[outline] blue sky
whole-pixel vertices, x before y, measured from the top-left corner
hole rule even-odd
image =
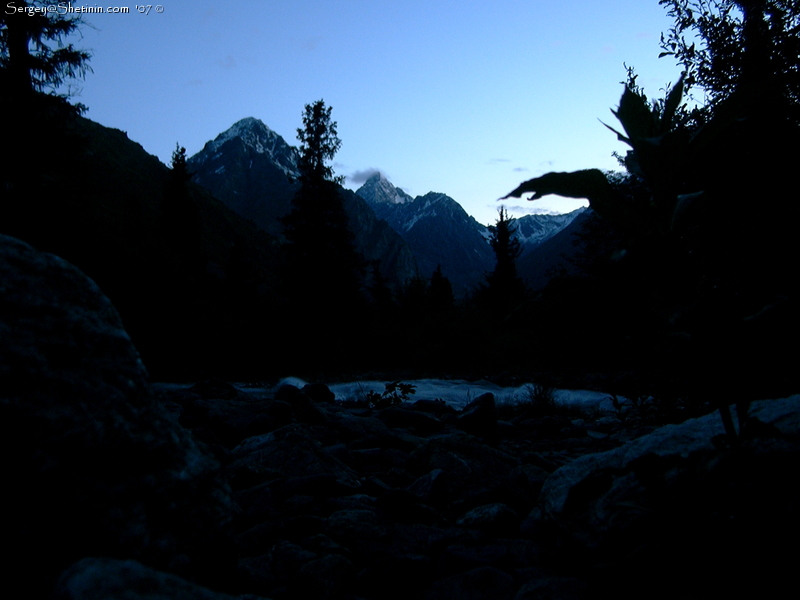
[[[609,109],[617,106],[625,76],[624,62],[637,68],[640,83],[652,97],[681,73],[670,59],[657,59],[659,34],[672,24],[658,0],[561,0],[497,0],[490,2],[435,0],[242,0],[234,4],[201,0],[164,0],[162,12],[139,13],[131,3],[129,14],[88,14],[78,46],[92,51],[91,68],[76,99],[89,107],[87,118],[120,129],[166,163],[178,141],[190,155],[241,118],[254,115],[294,145],[304,105],[321,98],[332,107],[342,145],[335,161],[335,173],[347,176],[346,186],[356,190],[365,175],[377,168],[412,196],[434,191],[450,195],[481,223],[495,222],[498,199],[525,180],[547,172],[586,168],[617,169],[612,152],[626,149],[597,119],[615,124]],[[562,211],[574,208],[577,202],[548,198],[532,203],[517,201],[506,204],[514,216],[533,208]]]

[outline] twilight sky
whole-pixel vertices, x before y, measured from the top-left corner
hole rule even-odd
[[[676,81],[681,71],[669,58],[657,59],[659,34],[672,24],[657,0],[483,0],[241,0],[235,3],[205,0],[163,0],[163,12],[140,13],[132,3],[129,14],[88,14],[79,47],[92,51],[91,69],[76,100],[90,107],[86,117],[124,132],[167,164],[178,141],[191,155],[242,117],[255,116],[294,145],[304,105],[321,98],[332,107],[342,147],[335,160],[335,173],[347,176],[346,186],[356,190],[369,172],[378,169],[412,196],[433,191],[449,194],[482,224],[495,222],[499,198],[525,180],[550,171],[619,167],[610,153],[626,149],[598,120],[617,126],[609,109],[617,106],[625,76],[623,62],[636,68],[645,91],[654,98],[666,84]],[[564,212],[581,203],[549,197],[533,203],[506,202],[515,217],[534,208]],[[113,6],[109,4],[73,2],[73,6]]]

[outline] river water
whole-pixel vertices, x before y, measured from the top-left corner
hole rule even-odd
[[[486,381],[477,381],[434,379],[403,380],[403,383],[414,385],[415,393],[409,396],[409,402],[423,399],[430,400],[440,399],[459,410],[484,393],[491,392],[498,404],[519,402],[527,399],[532,384],[525,384],[518,386],[505,387]],[[590,409],[599,408],[606,410],[613,409],[607,393],[588,390],[556,389],[553,394],[557,403],[567,405],[579,405]],[[366,399],[368,392],[384,393],[387,381],[360,381],[328,384],[337,401]],[[301,388],[308,382],[298,378],[289,377],[283,379],[274,386],[249,383],[233,383],[235,387],[244,392],[255,394],[273,394],[281,384],[289,384]],[[157,383],[153,386],[159,390],[185,389],[194,384],[164,383]]]

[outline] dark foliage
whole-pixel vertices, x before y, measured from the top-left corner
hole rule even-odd
[[[704,94],[706,116],[742,87],[760,88],[759,95],[763,101],[780,104],[794,112],[795,123],[797,118],[800,65],[800,8],[796,2],[783,0],[714,0],[701,2],[688,0],[660,0],[659,4],[665,6],[676,24],[661,38],[662,56],[672,56],[685,70],[687,91],[697,86]]]
[[[335,183],[342,183],[344,177],[334,176],[333,169],[325,163],[333,158],[342,145],[337,133],[337,123],[331,120],[332,107],[326,107],[323,100],[319,100],[305,107],[303,118],[303,128],[297,128],[297,136],[300,143],[300,157],[299,166],[301,173],[301,178],[304,183],[317,184],[322,181],[331,181]]]
[[[353,238],[342,205],[337,185],[329,181],[323,181],[315,185],[304,185],[295,197],[293,210],[284,220],[285,227],[287,266],[287,277],[302,300],[316,305],[321,297],[327,296],[332,300],[339,299],[353,301],[359,297],[361,262],[353,247]]]
[[[33,93],[47,91],[54,95],[69,80],[83,77],[90,68],[87,64],[91,53],[76,48],[71,44],[64,44],[65,40],[83,24],[78,16],[54,9],[61,3],[50,0],[40,0],[26,1],[19,0],[6,3],[0,15],[0,87],[5,101],[10,101],[21,105],[31,100]],[[61,94],[59,98],[66,99],[70,94]],[[78,110],[85,108],[78,104]]]
[[[766,386],[776,393],[790,391],[796,383],[785,349],[797,332],[796,297],[790,272],[798,257],[792,226],[798,217],[796,203],[782,200],[793,186],[791,173],[800,159],[797,148],[797,53],[787,49],[796,43],[795,7],[779,2],[668,2],[677,25],[663,42],[688,71],[662,99],[650,102],[638,86],[632,70],[615,115],[623,127],[616,135],[631,148],[623,162],[630,173],[626,179],[609,179],[599,170],[547,174],[523,183],[509,195],[534,194],[532,200],[551,193],[586,198],[612,234],[604,236],[605,259],[597,261],[580,283],[547,291],[548,306],[592,306],[594,323],[569,345],[598,344],[631,370],[650,374],[649,391],[669,396],[690,392],[700,401],[721,394],[728,401],[762,395]],[[709,93],[708,105],[692,111],[685,102],[685,88],[699,86]],[[681,41],[686,32],[696,33],[705,45],[700,49]],[[753,211],[769,199],[771,209],[756,221]],[[715,356],[714,368],[702,363],[703,357]],[[597,352],[589,362],[602,363]]]

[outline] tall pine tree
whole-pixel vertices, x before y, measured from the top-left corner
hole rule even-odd
[[[66,42],[82,25],[80,17],[59,9],[66,4],[50,0],[17,0],[3,3],[0,13],[0,110],[5,117],[2,124],[3,150],[0,160],[0,232],[17,236],[44,250],[59,249],[60,254],[70,256],[74,261],[84,250],[76,240],[75,228],[82,225],[83,219],[75,210],[66,192],[76,180],[74,174],[85,170],[86,166],[77,162],[85,142],[85,136],[77,134],[71,126],[75,117],[86,108],[81,105],[70,105],[63,87],[88,72],[90,53]],[[49,161],[48,168],[44,170],[34,157],[46,157]],[[54,182],[58,182],[58,193],[52,193]],[[75,255],[65,250],[74,247]]]
[[[495,269],[487,275],[486,284],[479,293],[479,297],[490,311],[500,317],[504,317],[519,304],[523,298],[525,289],[524,284],[517,272],[517,260],[521,253],[521,244],[515,235],[516,229],[512,226],[514,220],[509,217],[505,207],[500,206],[497,223],[488,227],[490,234],[489,241],[496,258]]]
[[[55,96],[60,87],[69,80],[81,77],[88,71],[89,52],[75,48],[72,44],[66,44],[65,40],[78,29],[82,22],[79,16],[58,10],[65,4],[51,0],[19,0],[6,3],[0,14],[0,80],[3,100],[21,104],[30,102],[35,92],[49,92]],[[78,104],[79,111],[84,108]]]
[[[289,309],[295,316],[294,323],[301,324],[305,334],[313,334],[324,349],[331,350],[330,343],[322,343],[322,338],[343,340],[344,335],[353,329],[364,300],[361,292],[363,260],[354,248],[354,239],[343,204],[339,183],[342,179],[334,175],[333,170],[328,164],[341,145],[331,113],[332,109],[321,100],[305,106],[302,128],[298,129],[300,144],[300,187],[293,200],[293,210],[283,219],[286,242],[284,279]]]

